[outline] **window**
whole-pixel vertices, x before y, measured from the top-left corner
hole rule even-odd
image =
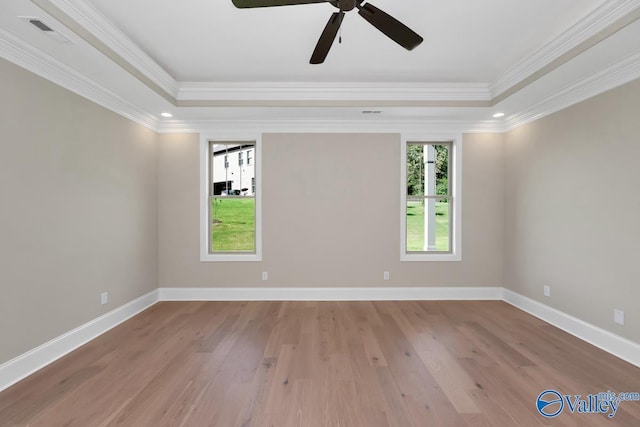
[[[460,260],[459,232],[458,192],[454,185],[460,181],[456,178],[457,168],[454,157],[454,141],[430,142],[410,140],[403,142],[402,193],[402,213],[401,260],[410,261],[443,260]]]
[[[243,165],[243,153],[248,149],[257,151],[257,141],[212,141],[203,137],[201,154],[205,160],[201,165],[201,176],[203,177],[201,211],[201,229],[203,233],[201,240],[201,261],[253,261],[260,260],[260,209],[258,165],[257,161],[250,165]],[[229,164],[228,157],[238,155],[238,165]]]
[[[251,165],[252,157],[252,150],[248,150],[247,153],[247,165]]]

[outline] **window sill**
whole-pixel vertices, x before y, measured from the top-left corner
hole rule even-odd
[[[202,262],[258,262],[262,261],[261,255],[255,254],[207,254],[201,255],[200,260]]]
[[[401,253],[400,261],[405,262],[457,262],[461,261],[461,254],[449,253],[438,254],[436,253],[431,254],[421,253],[411,254],[405,253]]]

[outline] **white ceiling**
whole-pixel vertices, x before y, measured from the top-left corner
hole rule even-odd
[[[238,10],[227,0],[127,0],[1,0],[0,5],[0,56],[157,131],[196,131],[224,126],[240,129],[248,123],[261,130],[341,130],[402,131],[416,129],[456,129],[460,131],[503,131],[543,116],[640,76],[640,0],[453,0],[436,2],[424,0],[373,0],[373,4],[402,21],[424,37],[424,44],[408,53],[351,11],[343,22],[343,44],[335,43],[324,65],[309,65],[309,57],[333,7],[321,4]],[[17,17],[37,16],[73,42],[68,44],[57,43]],[[493,120],[492,113],[504,110],[506,117]],[[362,110],[382,110],[381,114],[363,114]],[[173,119],[161,118],[160,113],[173,112]],[[187,107],[182,102],[195,102],[198,106]]]
[[[353,81],[378,82],[492,82],[508,69],[553,39],[601,4],[603,0],[533,0],[525,1],[503,0],[373,0],[373,4],[395,17],[424,37],[425,41],[413,51],[406,51],[385,36],[358,15],[356,10],[347,13],[342,25],[342,45],[335,42],[324,65],[309,65],[309,58],[329,17],[336,9],[328,3],[252,9],[236,9],[230,0],[184,0],[180,1],[132,0],[125,1],[89,0],[95,7],[175,78],[181,81],[309,81],[330,82]]]

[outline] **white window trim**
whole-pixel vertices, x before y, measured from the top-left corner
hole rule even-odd
[[[244,134],[216,134],[208,133],[200,135],[200,262],[229,262],[242,261],[251,262],[262,261],[262,194],[261,155],[262,149],[261,134],[248,135]],[[213,254],[209,252],[209,183],[209,141],[239,142],[250,141],[255,141],[254,163],[256,183],[255,202],[255,253],[227,253]]]
[[[400,261],[462,261],[462,241],[461,237],[462,223],[461,217],[462,213],[462,134],[451,135],[407,134],[402,134],[401,141],[400,194]],[[408,142],[440,142],[443,141],[452,141],[451,163],[453,170],[451,188],[453,201],[453,208],[451,225],[452,241],[451,253],[411,253],[406,251],[406,233],[407,229],[406,216],[407,193],[406,182],[406,159]]]

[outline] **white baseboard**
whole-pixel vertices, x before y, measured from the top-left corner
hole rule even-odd
[[[552,325],[634,365],[640,368],[640,344],[634,342],[572,316],[556,309],[524,296],[507,289],[503,289],[503,300],[517,308],[526,312]]]
[[[512,291],[501,287],[343,287],[321,288],[261,288],[257,287],[243,288],[159,288],[7,362],[0,366],[0,392],[149,307],[159,301],[358,301],[403,300],[502,300],[636,366],[640,367],[640,344],[636,343]]]
[[[159,296],[161,301],[369,301],[392,300],[502,300],[502,287],[334,287],[320,288],[254,287],[240,288],[225,287],[223,288],[160,288]]]
[[[84,324],[37,347],[11,360],[0,365],[0,392],[46,366],[130,318],[154,304],[158,301],[158,288],[91,321]]]

